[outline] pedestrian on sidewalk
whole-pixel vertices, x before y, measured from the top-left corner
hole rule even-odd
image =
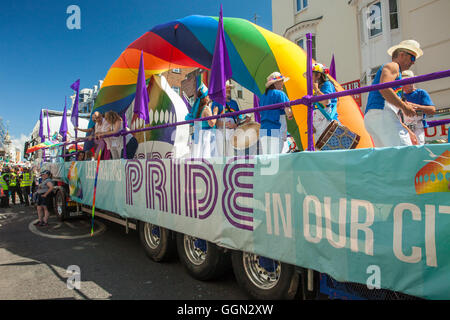
[[[49,211],[48,210],[48,204],[50,200],[49,195],[53,190],[53,183],[51,179],[51,174],[49,170],[44,170],[41,174],[42,180],[37,189],[37,207],[38,221],[33,225],[40,226],[48,226]]]

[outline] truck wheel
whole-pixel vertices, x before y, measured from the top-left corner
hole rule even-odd
[[[201,239],[178,233],[177,236],[177,248],[179,257],[181,262],[187,271],[193,278],[204,281],[216,278],[224,274],[229,269],[231,264],[229,252],[226,252],[214,244]]]
[[[271,299],[276,300],[291,300],[295,298],[299,283],[299,275],[295,270],[294,266],[253,254],[239,251],[233,251],[231,255],[234,274],[239,285],[254,299],[263,300]]]
[[[145,222],[139,222],[139,235],[141,243],[142,244],[146,254],[149,258],[156,262],[160,262],[169,260],[175,256],[176,252],[176,243],[174,239],[172,239],[171,231],[167,229]]]
[[[63,221],[67,219],[69,215],[67,206],[66,195],[65,191],[62,189],[58,189],[55,196],[54,197],[54,209],[55,213],[60,221]]]

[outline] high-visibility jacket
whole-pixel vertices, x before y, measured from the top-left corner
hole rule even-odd
[[[15,173],[11,173],[10,175],[10,179],[9,186],[11,187],[15,187],[17,184],[17,177]]]
[[[3,173],[0,177],[0,183],[2,187],[2,188],[4,191],[8,191],[8,185],[5,179],[5,176],[10,174],[8,173]]]
[[[22,180],[20,182],[20,187],[25,187],[32,186],[32,177],[31,173],[25,172],[22,175]]]

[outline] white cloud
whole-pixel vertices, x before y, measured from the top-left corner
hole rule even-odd
[[[29,140],[29,136],[24,135],[26,134],[21,134],[19,138],[12,136],[11,137],[12,146],[19,149],[23,156],[24,145],[27,140]]]

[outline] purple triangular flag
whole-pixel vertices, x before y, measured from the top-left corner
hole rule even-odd
[[[60,127],[59,132],[63,138],[63,141],[67,140],[66,139],[68,129],[67,120],[67,101],[66,99],[64,110]]]
[[[254,93],[253,106],[255,108],[259,107],[259,99],[257,95],[255,94]],[[255,120],[256,122],[261,123],[261,119],[260,114],[259,112],[254,112]]]
[[[46,114],[47,120],[47,128],[48,140],[50,140],[50,132],[49,117],[49,112],[47,108],[47,116]]]
[[[39,134],[39,138],[40,136],[42,143],[45,139],[44,140],[43,127],[43,121],[42,112],[43,112],[41,108],[40,112],[40,116],[39,121],[40,119]]]
[[[209,95],[212,100],[223,105],[227,104],[226,103],[226,81],[232,78],[232,72],[231,65],[226,45],[224,30],[222,8],[221,4],[220,10],[220,14],[219,18],[217,35],[215,45],[211,68],[211,72],[209,86]]]
[[[79,97],[80,79],[79,79],[73,83],[70,87],[76,92],[75,100],[71,111],[71,121],[74,127],[78,127],[78,111]]]
[[[140,60],[139,71],[137,80],[136,89],[135,101],[133,113],[136,114],[139,118],[144,119],[146,124],[149,124],[149,112],[148,108],[149,98],[146,86],[145,71],[144,66],[143,51],[141,51],[141,56]]]
[[[330,65],[330,70],[329,68],[330,75],[332,78],[336,80],[336,73],[335,60],[334,55],[333,53],[332,59]]]

